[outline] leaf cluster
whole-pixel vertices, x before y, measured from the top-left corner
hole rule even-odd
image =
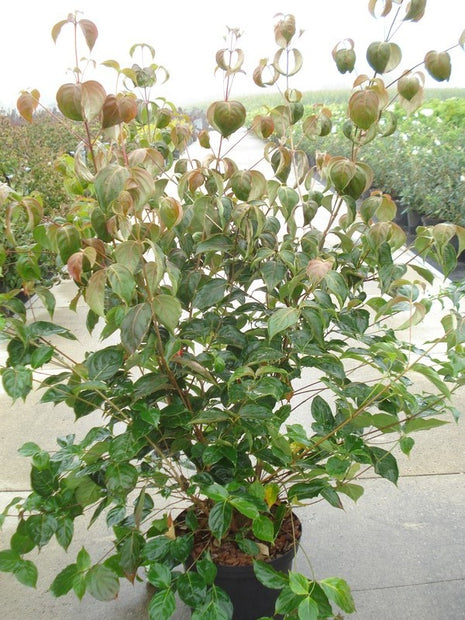
[[[66,354],[66,340],[76,337],[66,327],[53,322],[54,295],[42,286],[37,289],[51,320],[32,320],[24,304],[12,294],[0,296],[7,359],[1,370],[3,388],[12,399],[25,398],[38,381],[44,403],[65,403],[79,419],[89,416],[96,424],[82,440],[71,434],[58,439],[58,449],[50,453],[29,442],[20,451],[31,460],[31,495],[12,501],[20,516],[17,530],[0,559],[0,568],[34,586],[36,572],[22,556],[56,538],[65,550],[73,539],[75,518],[104,519],[114,535],[112,552],[93,560],[84,547],[51,585],[53,595],[89,593],[101,601],[117,597],[121,577],[133,582],[143,569],[156,590],[148,608],[150,618],[169,618],[175,610],[175,592],[194,610],[193,618],[232,618],[229,596],[216,586],[213,552],[225,542],[244,552],[262,583],[279,591],[275,610],[286,617],[325,618],[333,615],[332,604],[351,614],[355,608],[347,584],[337,577],[316,581],[291,571],[288,575],[273,571],[264,560],[273,554],[283,524],[295,508],[323,500],[340,509],[346,497],[356,501],[364,491],[359,476],[368,469],[396,484],[399,474],[394,450],[412,451],[412,433],[441,426],[443,413],[457,414],[450,397],[464,381],[463,343],[465,338],[458,290],[437,293],[433,273],[402,250],[407,237],[395,222],[396,206],[390,195],[373,188],[373,168],[361,155],[365,146],[395,132],[395,116],[389,108],[389,86],[377,75],[397,64],[399,50],[389,41],[371,48],[370,60],[376,75],[356,77],[348,103],[343,133],[352,145],[349,154],[317,153],[314,167],[295,135],[296,126],[308,140],[331,135],[332,111],[322,104],[306,113],[301,94],[291,83],[303,63],[294,16],[279,15],[274,29],[277,48],[271,63],[261,60],[253,79],[262,86],[281,84],[282,101],[245,125],[248,113],[242,103],[231,98],[233,78],[243,65],[237,30],[228,30],[228,47],[217,54],[218,70],[225,74],[224,97],[208,107],[209,128],[198,133],[201,156],[191,154],[194,126],[174,105],[152,98],[158,66],[141,64],[124,70],[114,61],[105,62],[123,79],[122,90],[112,95],[76,67],[75,82],[59,86],[56,100],[63,116],[76,125],[80,140],[72,157],[63,159],[63,174],[74,205],[70,217],[43,219],[39,201],[17,195],[8,208],[22,211],[39,247],[54,251],[76,285],[71,311],[84,301],[86,328],[101,340],[79,360]],[[446,272],[450,268],[454,235],[463,251],[465,232],[459,225],[423,230],[416,251],[424,255],[434,252]],[[232,146],[247,134],[261,140],[263,159],[251,168],[241,168],[231,154]],[[415,346],[409,335],[433,309],[445,332],[433,341]],[[90,50],[98,33],[93,23],[72,15],[53,28],[54,40],[69,23],[74,27],[75,52],[80,29]],[[39,99],[37,90],[19,100],[19,111],[29,118]],[[411,2],[405,19],[419,21],[425,4]],[[349,47],[335,48],[336,66],[350,69],[351,60],[338,54]],[[430,387],[420,391],[411,384],[420,375]],[[152,58],[153,48],[143,45],[132,48]],[[44,380],[37,372],[54,367]],[[176,520],[179,505],[184,509],[182,521]],[[393,3],[385,2],[383,11],[387,16]],[[164,499],[163,516],[155,506]]]

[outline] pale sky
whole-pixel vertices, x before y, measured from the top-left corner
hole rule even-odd
[[[304,57],[304,68],[290,85],[303,91],[335,87],[350,88],[355,73],[340,76],[331,57],[333,46],[342,39],[351,38],[355,41],[358,73],[369,71],[365,58],[366,48],[370,42],[384,39],[384,20],[376,20],[367,12],[368,0],[233,0],[226,2],[215,0],[162,0],[3,0],[0,18],[2,26],[0,36],[0,108],[13,107],[21,89],[36,88],[42,93],[42,103],[50,104],[59,85],[73,78],[66,70],[73,65],[72,26],[64,28],[56,46],[50,35],[52,26],[76,10],[83,11],[80,16],[95,22],[99,30],[99,36],[91,57],[99,63],[108,59],[115,59],[123,66],[131,66],[128,50],[135,43],[148,43],[156,49],[155,63],[166,66],[171,76],[167,84],[157,88],[153,94],[167,97],[179,105],[200,101],[223,98],[221,78],[214,75],[216,51],[225,46],[223,38],[227,26],[240,28],[243,33],[240,42],[246,56],[244,67],[248,75],[236,80],[235,95],[259,93],[260,89],[253,84],[252,73],[261,58],[273,56],[276,49],[273,34],[274,14],[291,13],[295,15],[298,28],[305,31],[297,45]],[[404,23],[395,40],[403,48],[404,58],[401,67],[405,69],[422,60],[426,51],[444,49],[456,43],[465,27],[465,0],[428,0],[426,15],[419,23]],[[453,71],[449,86],[465,87],[465,50],[457,49],[451,52]],[[114,92],[114,74],[110,69],[101,68],[86,74],[86,79],[97,79],[103,83],[108,92]],[[437,82],[427,77],[426,86],[437,86]],[[87,49],[82,45],[80,55],[87,55]]]

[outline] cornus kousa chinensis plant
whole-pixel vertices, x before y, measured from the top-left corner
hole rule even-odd
[[[130,68],[111,60],[102,63],[117,74],[118,91],[109,93],[77,64],[73,81],[59,86],[56,103],[77,144],[61,168],[71,203],[67,217],[34,220],[33,234],[38,246],[57,253],[57,269],[65,269],[76,286],[69,313],[84,312],[87,329],[94,335],[92,349],[76,357],[66,347],[75,336],[69,326],[54,321],[54,290],[40,288],[44,311],[32,313],[13,291],[0,296],[6,359],[1,371],[4,390],[13,400],[24,399],[37,387],[43,403],[69,407],[77,419],[89,419],[88,433],[60,436],[53,451],[28,441],[19,451],[31,461],[31,493],[13,500],[3,515],[18,515],[18,525],[8,547],[0,552],[0,567],[31,587],[36,584],[35,552],[55,539],[66,551],[73,540],[75,521],[107,523],[112,540],[108,548],[84,539],[76,558],[64,559],[49,589],[54,596],[89,594],[104,601],[117,597],[121,580],[147,579],[154,587],[148,614],[156,620],[172,617],[176,593],[192,610],[192,619],[232,619],[234,603],[216,577],[222,565],[251,565],[258,581],[269,589],[273,612],[287,618],[326,618],[355,611],[348,584],[339,577],[322,578],[273,567],[273,560],[297,548],[301,533],[299,507],[324,500],[336,508],[363,495],[362,473],[369,469],[395,484],[399,476],[396,453],[412,451],[415,431],[432,429],[459,415],[452,396],[463,383],[465,326],[460,309],[460,288],[440,285],[422,258],[433,257],[448,275],[456,261],[453,238],[461,252],[465,246],[465,229],[449,223],[419,230],[414,253],[406,249],[406,236],[394,221],[396,203],[373,186],[370,162],[359,160],[365,144],[378,142],[397,129],[391,105],[395,100],[411,111],[421,104],[426,72],[436,80],[449,79],[452,50],[427,52],[421,65],[402,69],[402,49],[391,39],[398,26],[420,28],[427,1],[369,1],[368,10],[386,24],[387,38],[369,44],[365,57],[356,58],[357,43],[349,39],[329,48],[339,72],[350,74],[357,63],[367,68],[352,79],[342,131],[351,145],[351,156],[321,151],[312,167],[296,136],[318,138],[332,132],[332,116],[324,104],[308,110],[296,83],[303,61],[301,34],[292,15],[277,15],[274,28],[276,53],[259,64],[251,78],[262,88],[277,86],[283,101],[247,122],[247,109],[232,93],[233,77],[244,69],[239,30],[228,29],[225,48],[216,53],[217,70],[224,75],[223,98],[210,104],[206,113],[207,128],[195,132],[191,120],[173,104],[156,97],[157,84],[168,76],[150,45],[133,46]],[[95,23],[72,14],[52,28],[53,39],[74,34],[75,58],[80,58],[82,44],[92,50],[98,35]],[[247,135],[259,141],[263,159],[246,169],[234,161],[232,147]],[[433,314],[444,333],[421,346],[411,340],[416,327]],[[19,95],[18,112],[31,123],[40,95],[35,90]]]

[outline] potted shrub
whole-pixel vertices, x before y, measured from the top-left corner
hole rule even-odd
[[[24,584],[35,585],[38,571],[26,555],[55,538],[65,550],[71,544],[76,518],[105,519],[114,536],[114,550],[101,559],[85,548],[54,578],[50,592],[59,597],[73,590],[79,598],[87,592],[103,601],[118,596],[119,580],[146,578],[156,588],[148,608],[150,619],[170,618],[175,609],[175,593],[193,609],[192,618],[233,618],[233,605],[216,573],[231,564],[250,566],[261,583],[277,595],[263,615],[322,619],[333,616],[332,604],[349,614],[355,610],[349,587],[342,578],[315,579],[271,563],[289,552],[292,557],[299,543],[300,525],[292,511],[303,504],[323,500],[340,509],[343,497],[356,501],[364,491],[359,476],[369,468],[394,483],[399,475],[394,450],[411,453],[414,432],[440,426],[443,412],[457,413],[449,399],[463,380],[463,326],[457,289],[434,290],[432,273],[403,248],[406,236],[393,221],[397,208],[390,197],[374,190],[365,200],[357,200],[371,187],[371,167],[357,158],[363,144],[395,130],[383,74],[398,65],[401,50],[389,40],[369,46],[368,60],[375,74],[356,78],[343,131],[353,145],[351,158],[323,152],[315,164],[324,186],[315,185],[307,155],[294,141],[294,128],[301,123],[305,137],[327,135],[332,121],[324,106],[306,112],[301,92],[290,85],[302,62],[294,16],[280,15],[275,26],[277,51],[272,62],[261,61],[253,77],[260,86],[283,81],[283,102],[253,119],[249,130],[263,140],[265,173],[255,167],[240,170],[228,152],[246,121],[246,108],[231,96],[231,84],[243,61],[236,30],[229,30],[228,46],[216,54],[217,65],[225,74],[225,97],[209,105],[207,119],[220,138],[214,151],[212,134],[203,129],[197,139],[206,152],[203,161],[188,157],[192,131],[188,119],[169,104],[149,97],[161,68],[154,63],[123,68],[114,60],[105,62],[139,93],[107,94],[98,81],[84,80],[78,67],[75,82],[62,85],[57,92],[57,106],[79,136],[73,167],[62,166],[73,203],[67,219],[41,222],[33,231],[38,245],[55,251],[77,287],[70,311],[82,300],[87,306],[87,327],[95,335],[95,348],[76,361],[66,353],[66,339],[75,337],[65,326],[31,317],[13,292],[0,297],[8,356],[2,371],[3,388],[14,399],[25,398],[37,380],[45,403],[67,403],[77,418],[92,415],[98,420],[85,437],[63,436],[50,454],[34,443],[25,443],[20,452],[32,459],[30,496],[14,500],[5,512],[18,510],[18,526],[9,548],[0,552],[0,569],[14,573]],[[420,255],[433,254],[448,273],[456,259],[449,242],[454,235],[464,247],[465,231],[456,225],[423,229],[416,242]],[[412,328],[437,306],[440,299],[444,336],[419,348],[409,338]],[[98,34],[93,22],[72,15],[53,27],[54,39],[68,26],[92,48]],[[422,81],[405,73],[397,83],[399,97],[410,107],[421,100]],[[354,47],[345,41],[332,52],[340,72],[353,70]],[[18,102],[19,112],[29,121],[38,102],[38,92],[22,93]],[[446,51],[425,62],[429,72],[442,80],[449,55]],[[409,3],[403,18],[418,22],[426,3]],[[432,390],[417,392],[409,376],[417,374],[430,381]],[[41,292],[46,307],[53,316],[53,294]],[[236,618],[256,618],[256,609],[236,612]],[[389,447],[376,441],[381,435],[390,440]],[[45,379],[34,373],[39,369],[49,372]]]

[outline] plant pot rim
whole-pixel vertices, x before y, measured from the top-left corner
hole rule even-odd
[[[235,570],[240,568],[252,570],[254,558],[265,562],[272,562],[296,553],[302,536],[302,523],[295,512],[291,511],[284,517],[282,526],[275,540],[275,544],[265,543],[252,536],[255,542],[266,545],[270,551],[269,556],[264,553],[256,556],[249,555],[239,549],[236,542],[231,538],[225,538],[220,544],[216,544],[212,536],[208,541],[208,532],[201,530],[194,532],[194,547],[186,563],[187,568],[193,566],[207,550],[210,554],[211,559],[219,568]],[[174,523],[177,535],[187,534],[187,528],[183,522],[183,516],[187,513],[187,508],[175,518]]]

